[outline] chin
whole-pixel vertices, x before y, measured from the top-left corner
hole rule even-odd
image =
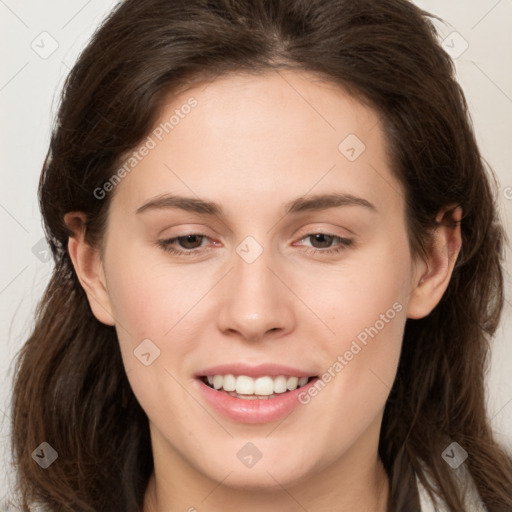
[[[218,482],[222,482],[223,486],[246,491],[265,492],[282,491],[283,487],[287,488],[298,485],[307,480],[308,476],[314,474],[316,466],[311,460],[306,461],[295,456],[293,443],[289,446],[281,446],[279,450],[273,451],[267,442],[267,448],[261,446],[266,443],[260,443],[262,454],[260,459],[255,462],[255,459],[244,464],[243,460],[245,453],[250,453],[251,449],[247,448],[245,452],[240,450],[239,446],[246,446],[245,442],[241,443],[236,442],[236,450],[228,449],[219,454],[212,455],[211,462],[207,464],[205,458],[201,459],[196,466],[208,478]],[[271,457],[264,454],[271,452]],[[232,456],[225,455],[232,452]],[[241,452],[239,457],[236,455]]]

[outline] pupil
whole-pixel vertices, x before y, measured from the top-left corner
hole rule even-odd
[[[331,235],[321,234],[316,234],[314,235],[314,239],[316,242],[320,241],[321,248],[322,247],[328,247],[332,241],[332,237],[333,238]],[[324,238],[324,242],[322,246],[322,237]]]
[[[180,244],[185,248],[192,249],[197,247],[200,246],[202,240],[202,236],[200,235],[187,235],[183,237],[180,237]],[[194,239],[197,239],[196,242],[195,247],[194,244]],[[188,246],[191,242],[192,247]],[[197,241],[198,240],[199,244],[197,246]]]

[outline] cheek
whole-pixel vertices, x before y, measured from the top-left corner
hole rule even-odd
[[[374,332],[376,328],[384,337],[400,341],[409,297],[412,268],[407,239],[403,236],[392,240],[383,239],[367,249],[362,249],[336,267],[323,274],[321,278],[311,276],[302,288],[304,294],[332,332],[329,336],[338,349],[343,349],[347,342],[359,338],[363,343],[368,336],[368,330]]]
[[[203,292],[199,282],[194,282],[198,277],[198,273],[193,274],[185,269],[163,263],[155,257],[155,249],[138,249],[131,252],[126,252],[117,262],[115,266],[111,265],[108,275],[109,293],[112,309],[115,317],[119,324],[125,327],[123,339],[129,331],[133,343],[148,337],[163,341],[174,327],[199,300]]]
[[[136,394],[138,389],[156,389],[158,382],[155,376],[160,375],[166,366],[165,360],[170,356],[167,346],[173,337],[173,328],[186,313],[188,301],[182,298],[188,294],[186,284],[177,272],[153,265],[142,250],[120,252],[116,262],[107,269],[110,303],[116,322],[116,329],[126,372]],[[180,344],[174,342],[172,352],[173,357],[180,355]]]
[[[145,337],[156,340],[162,337],[171,324],[173,312],[179,305],[175,291],[160,286],[155,282],[153,277],[144,271],[137,272],[137,270],[132,268],[129,273],[124,275],[120,274],[113,276],[109,293],[114,314],[122,340],[128,340],[132,343],[141,342]]]
[[[111,302],[116,320],[116,329],[125,370],[132,389],[138,401],[151,419],[158,422],[167,421],[169,410],[186,409],[180,386],[170,375],[176,375],[176,361],[184,361],[192,348],[188,337],[179,335],[185,322],[192,298],[185,279],[179,277],[179,273],[139,264],[143,259],[134,258],[130,261],[126,260],[111,271],[109,281]],[[176,422],[176,430],[180,430],[181,420]],[[188,299],[182,300],[185,295]]]
[[[332,331],[322,343],[326,356],[323,380],[327,384],[317,392],[337,407],[327,411],[321,407],[323,400],[317,400],[315,396],[305,396],[304,401],[318,408],[315,412],[320,417],[325,416],[325,424],[345,431],[347,438],[357,434],[355,430],[349,431],[352,427],[367,425],[384,406],[395,377],[401,349],[409,291],[408,285],[411,269],[407,241],[395,240],[395,243],[382,244],[379,251],[368,252],[350,267],[336,273],[337,278],[332,280],[331,285],[321,297],[319,315],[323,315]],[[348,415],[353,420],[347,423]]]
[[[194,335],[198,318],[202,313],[204,304],[201,300],[211,287],[212,280],[211,271],[200,272],[191,265],[171,265],[153,248],[146,248],[140,244],[118,252],[119,258],[109,260],[111,264],[107,269],[109,292],[112,310],[116,320],[116,329],[125,370],[133,390],[139,402],[150,416],[158,417],[172,403],[174,407],[180,407],[178,398],[182,395],[180,387],[168,372],[176,375],[182,371],[186,362],[197,347],[198,336]],[[162,406],[162,389],[166,389],[169,395]],[[115,246],[111,245],[111,255],[116,254]]]

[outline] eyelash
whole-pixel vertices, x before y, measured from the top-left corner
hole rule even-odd
[[[353,240],[337,236],[333,234],[321,232],[313,232],[315,233],[310,233],[301,238],[300,241],[315,235],[322,235],[330,237],[333,237],[333,242],[337,240],[340,244],[335,248],[320,249],[312,248],[307,248],[306,253],[314,255],[331,255],[340,253],[352,244]],[[191,233],[164,240],[159,240],[156,244],[168,253],[178,256],[195,256],[200,252],[200,248],[185,250],[177,249],[171,245],[181,238],[185,238],[189,236],[194,236],[208,238],[207,236],[199,233]],[[211,248],[206,249],[211,251]]]

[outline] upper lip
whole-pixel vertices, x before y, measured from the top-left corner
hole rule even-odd
[[[231,374],[236,375],[243,375],[251,377],[269,376],[273,377],[282,376],[311,377],[316,375],[316,372],[312,371],[306,371],[288,366],[271,363],[266,363],[254,365],[248,365],[244,363],[227,363],[206,368],[197,373],[195,377],[200,377]]]

